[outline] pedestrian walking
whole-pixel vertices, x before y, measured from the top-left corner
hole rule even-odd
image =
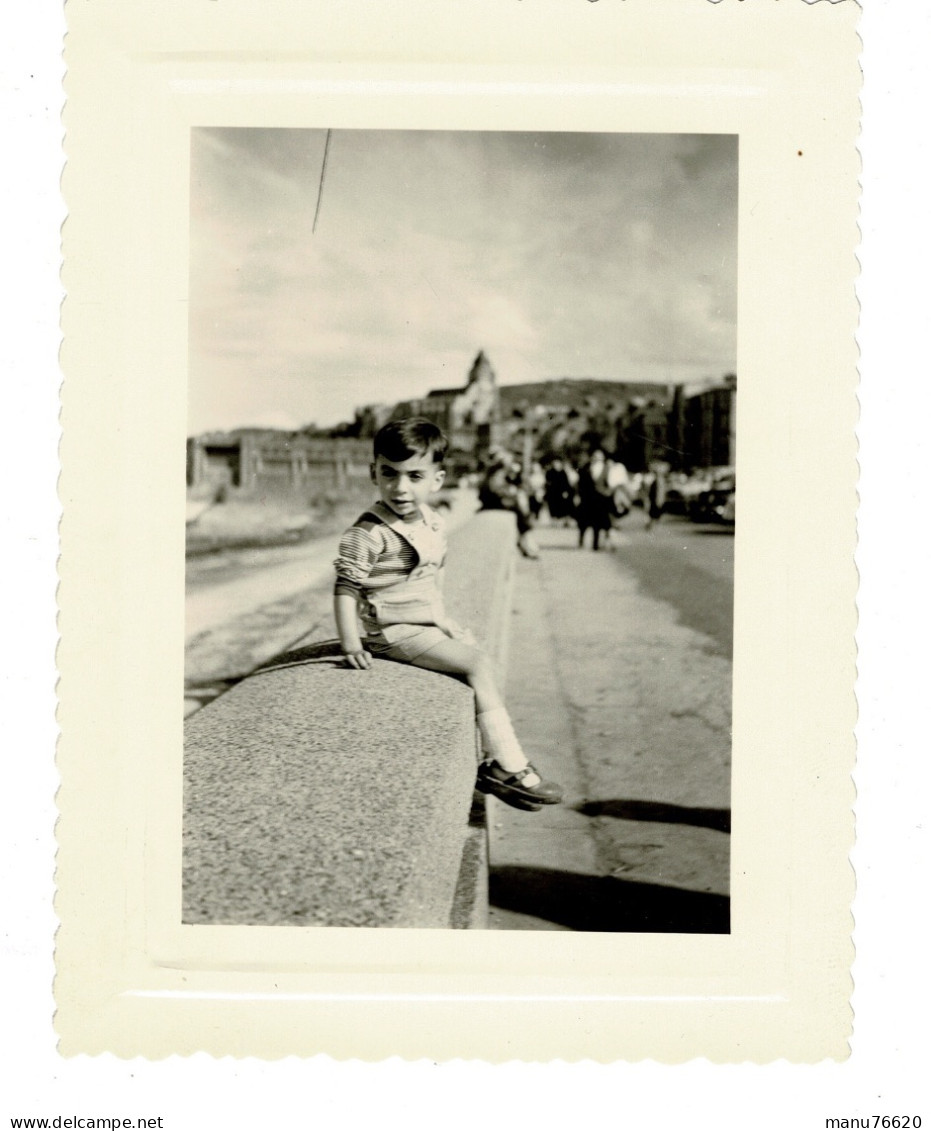
[[[568,521],[571,525],[575,499],[575,489],[569,470],[561,457],[554,457],[545,471],[545,503],[551,520],[558,525]]]
[[[648,472],[644,474],[641,484],[641,491],[646,518],[645,523],[645,529],[650,530],[654,523],[658,522],[664,513],[667,489],[667,476],[670,466],[661,461],[656,461],[651,464]]]
[[[592,530],[592,549],[598,551],[601,537],[607,534],[611,527],[613,505],[612,490],[608,481],[608,468],[605,453],[600,449],[595,449],[591,454],[588,463],[580,469],[577,492],[576,520],[579,532],[578,548],[583,548],[585,543],[585,535],[588,530]]]
[[[442,595],[442,569],[446,556],[445,524],[427,501],[443,482],[447,439],[441,430],[429,420],[413,417],[386,424],[375,436],[371,474],[380,499],[341,536],[337,561],[334,607],[338,635],[346,664],[356,670],[369,670],[374,656],[460,677],[473,689],[484,758],[478,769],[477,788],[517,808],[533,812],[563,799],[559,785],[543,779],[525,755],[499,691],[492,661],[477,645],[472,634],[447,616]]]
[[[520,463],[508,453],[499,451],[492,456],[479,489],[479,501],[482,509],[492,510],[499,509],[508,510],[515,515],[518,534],[518,548],[525,557],[536,559],[539,555],[539,549],[533,534],[535,519],[528,492],[523,483]]]
[[[546,476],[540,463],[535,460],[530,464],[525,486],[527,492],[529,509],[533,523],[536,524],[539,520],[545,499]]]

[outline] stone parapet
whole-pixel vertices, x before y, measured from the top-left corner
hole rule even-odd
[[[184,923],[401,927],[483,927],[486,874],[484,806],[473,794],[477,752],[473,694],[462,681],[380,659],[364,673],[343,667],[334,641],[320,641],[277,657],[185,722]],[[511,514],[482,512],[453,534],[445,587],[450,614],[472,628],[479,640],[504,666],[516,538]]]

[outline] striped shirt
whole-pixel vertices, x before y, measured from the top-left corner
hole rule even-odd
[[[337,576],[335,592],[349,594],[358,598],[370,593],[405,581],[418,566],[441,566],[445,555],[445,540],[442,522],[431,509],[422,523],[404,524],[406,537],[393,528],[401,525],[401,520],[388,524],[371,511],[364,513],[343,535],[339,544],[338,556],[334,564]],[[424,545],[426,553],[418,554],[408,537]]]

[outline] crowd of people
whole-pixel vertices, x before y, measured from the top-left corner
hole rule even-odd
[[[635,505],[642,505],[646,528],[650,527],[661,518],[664,508],[668,465],[657,461],[645,472],[630,473],[624,464],[597,447],[577,463],[555,455],[544,461],[534,460],[527,467],[509,451],[497,450],[491,453],[479,485],[479,501],[483,509],[506,509],[516,515],[520,551],[527,557],[537,557],[538,551],[533,532],[545,511],[553,524],[578,526],[578,547],[583,548],[590,531],[589,545],[596,551],[607,542],[610,533]]]

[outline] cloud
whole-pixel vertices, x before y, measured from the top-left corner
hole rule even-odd
[[[316,232],[312,230],[322,165],[323,130],[194,130],[192,149],[190,416],[192,431],[235,413],[280,412],[325,423],[347,418],[358,403],[419,395],[431,387],[462,382],[477,348],[484,347],[504,382],[568,375],[651,379],[640,372],[734,369],[736,284],[736,139],[662,135],[532,134],[377,131],[333,131]]]

